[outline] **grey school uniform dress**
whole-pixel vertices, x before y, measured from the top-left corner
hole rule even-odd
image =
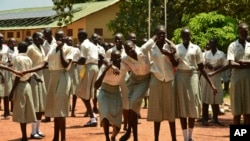
[[[14,122],[25,123],[29,123],[34,122],[36,121],[36,117],[35,112],[33,101],[32,92],[30,84],[27,80],[29,79],[31,74],[27,74],[22,77],[21,77],[19,82],[14,92],[13,100],[14,104],[13,109],[13,120]],[[14,69],[18,70],[19,71],[23,71],[31,68],[32,66],[32,62],[29,57],[28,57],[24,54],[20,53],[19,55],[14,58],[13,63]]]
[[[250,114],[250,69],[237,69],[233,68],[231,73],[230,90],[229,88],[230,98],[231,104],[232,114],[236,116],[239,115],[246,114]],[[244,49],[237,39],[229,45],[227,55],[227,60],[237,61],[241,59],[244,60],[250,60],[250,45],[247,41]]]
[[[76,93],[76,89],[79,84],[80,78],[77,66],[77,64],[72,64],[69,71],[70,76],[71,80],[71,92],[69,92],[73,95],[77,94]],[[77,61],[79,59],[80,55],[80,50],[77,48],[72,47],[72,52],[74,52],[73,55],[74,53],[73,58],[74,58],[73,61]]]
[[[4,89],[4,96],[9,96],[10,91],[11,91],[14,79],[14,77],[13,73],[5,70],[3,70],[3,74],[5,78]],[[14,47],[14,50],[8,49],[7,53],[8,61],[8,62],[13,63],[13,60],[14,58],[18,53],[17,47]],[[5,64],[7,65],[10,63]]]
[[[131,109],[139,115],[140,113],[139,114],[141,107],[142,99],[143,99],[147,91],[149,86],[150,76],[150,66],[148,58],[144,55],[139,47],[136,47],[135,50],[137,55],[137,59],[139,60],[134,60],[134,59],[128,56],[123,57],[122,60],[129,70],[131,70],[130,75],[126,83],[127,84],[128,92],[129,105],[129,109]]]
[[[8,47],[6,45],[2,45],[2,48],[0,50],[0,63],[1,65],[5,65],[7,63],[8,59],[7,55]],[[0,70],[0,73],[2,73],[2,76],[0,76],[0,97],[4,97],[5,96],[4,89],[5,86],[4,81],[1,81],[5,79],[4,76],[4,71],[6,70]]]
[[[83,99],[88,100],[92,98],[94,98],[94,91],[95,93],[94,84],[95,82],[99,71],[98,64],[98,59],[99,51],[98,47],[91,42],[87,39],[85,40],[84,40],[80,47],[81,57],[82,57],[86,58],[85,67],[85,73],[83,77],[83,78],[80,79],[80,82],[78,86],[77,85],[76,94],[77,96]]]
[[[222,73],[219,73],[209,78],[212,83],[213,83],[217,90],[217,91],[216,95],[213,94],[213,90],[206,80],[202,75],[201,79],[201,95],[202,103],[211,104],[222,104],[223,102],[223,92],[221,82]],[[205,52],[204,55],[204,64],[209,63],[213,66],[213,68],[226,65],[227,63],[225,56],[223,52],[217,49],[216,54],[215,52],[214,56],[210,50]],[[212,69],[211,71],[209,68],[205,68],[205,70],[207,73],[215,71]]]
[[[203,58],[201,50],[197,45],[190,43],[187,49],[186,49],[182,43],[176,46],[176,59],[179,63],[177,67],[177,71],[175,77],[175,87],[177,102],[177,113],[179,117],[181,117],[198,118],[200,114],[201,110],[201,89],[199,81],[199,79],[198,64],[203,63]]]
[[[103,79],[102,83],[101,88],[97,97],[99,107],[100,119],[101,123],[104,118],[105,118],[109,121],[111,125],[115,125],[117,127],[121,128],[122,118],[122,101],[120,87],[119,85],[122,80],[124,79],[125,73],[126,72],[122,65],[120,70],[120,74],[119,75],[115,75],[113,74],[113,70],[110,68],[106,73]],[[98,77],[102,74],[106,67],[105,65],[102,65],[100,69]]]
[[[151,67],[150,66],[151,77],[149,85],[149,94],[148,111],[147,120],[149,121],[160,122],[166,120],[167,120],[171,122],[175,121],[176,113],[176,102],[174,90],[174,74],[172,65],[168,57],[162,54],[160,50],[152,39],[151,39],[141,47],[144,53],[145,54],[149,54],[150,61]],[[166,43],[163,48],[165,49],[169,49],[169,47]]]
[[[43,83],[35,81],[35,76],[32,76],[30,82],[31,85],[33,98],[35,110],[37,112],[44,112],[45,110],[47,90],[46,89],[44,79],[43,70],[39,70],[41,71],[34,72],[41,78],[42,82]],[[43,48],[41,48],[39,49],[35,44],[31,44],[28,48],[26,54],[27,52],[27,56],[32,60],[33,67],[34,67],[40,64],[44,61],[45,57],[45,54]]]
[[[64,117],[68,116],[69,110],[70,89],[71,80],[69,74],[68,70],[67,70],[62,66],[60,57],[60,53],[58,50],[56,53],[56,46],[49,51],[49,52],[45,59],[45,61],[49,63],[48,64],[50,72],[50,79],[48,89],[48,93],[46,98],[45,115],[47,117]],[[71,54],[71,48],[64,44],[63,48],[63,52],[65,59],[73,59],[73,57]]]

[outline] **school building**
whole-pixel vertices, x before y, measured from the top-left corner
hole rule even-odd
[[[60,28],[65,32],[67,36],[72,36],[75,45],[77,42],[77,35],[79,30],[83,29],[88,32],[89,38],[93,33],[97,33],[102,36],[105,41],[109,42],[113,41],[113,33],[108,30],[107,24],[115,17],[117,12],[119,12],[119,6],[120,0],[106,0],[108,1],[94,2],[82,3],[73,5],[73,15],[72,22],[66,25],[58,26],[58,15],[56,11],[52,10],[53,6],[47,7],[28,8],[11,10],[0,11],[0,31],[4,36],[6,41],[7,40],[12,37],[16,38],[17,41],[21,41],[27,36],[32,36],[33,32],[40,31],[49,26],[52,30],[53,34]]]

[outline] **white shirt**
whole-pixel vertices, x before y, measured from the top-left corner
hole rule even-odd
[[[17,56],[19,52],[16,46],[15,48],[14,46],[13,50],[9,48],[8,49],[7,53],[8,59],[11,63],[13,63],[12,60],[13,60],[15,56]]]
[[[15,57],[13,60],[13,66],[15,70],[20,71],[24,71],[32,68],[32,62],[30,58],[24,53],[21,53],[16,56]],[[26,81],[31,77],[31,73],[28,73],[26,74],[20,78],[20,81]]]
[[[245,46],[245,50],[239,42],[238,40],[237,40],[233,42],[229,45],[227,53],[227,60],[237,61],[241,59],[244,60],[250,60],[250,43],[246,42]]]
[[[216,54],[215,52],[214,56],[211,50],[205,52],[204,55],[204,64],[208,63],[212,65],[213,67],[214,68],[220,66],[222,66],[227,65],[227,61],[225,57],[225,54],[221,51],[217,49]]]
[[[86,58],[86,60],[85,64],[93,63],[94,64],[98,64],[99,56],[98,57],[99,53],[99,49],[96,45],[89,41],[89,39],[85,39],[81,44],[80,46],[81,56],[82,57]]]
[[[110,60],[111,56],[111,53],[116,50],[118,50],[116,46],[113,47],[107,50],[106,55],[106,59]],[[123,47],[122,48],[120,51],[121,53],[121,58],[124,58],[122,57],[127,56]]]
[[[134,59],[129,56],[125,56],[122,58],[122,62],[123,61],[125,65],[127,65],[130,70],[132,70],[132,72],[136,75],[145,75],[149,73],[150,71],[150,64],[148,58],[142,53],[141,48],[137,47],[135,47],[135,51],[137,55],[137,60]]]
[[[174,79],[174,75],[173,68],[172,64],[168,57],[166,55],[162,54],[160,50],[156,44],[152,39],[149,39],[141,48],[145,53],[143,54],[148,54],[151,66],[150,70],[158,80],[166,82],[170,81]],[[169,48],[168,44],[165,44],[163,48],[168,50]]]
[[[198,68],[198,64],[203,63],[203,55],[201,50],[200,47],[190,42],[188,48],[186,49],[182,43],[177,45],[176,48],[176,52],[175,57],[178,62],[178,64],[177,69],[184,70],[197,70]]]
[[[51,43],[49,43],[46,39],[44,42],[43,47],[45,54],[46,55],[47,55],[51,47],[55,47],[56,45],[56,41],[54,37],[53,36]]]
[[[109,69],[106,73],[104,77],[102,82],[104,83],[108,83],[107,84],[115,86],[120,85],[122,81],[124,81],[127,70],[127,68],[123,65],[125,64],[121,63],[120,74],[118,75],[113,74],[113,70],[114,69],[110,68]],[[102,75],[107,66],[106,65],[102,65],[99,71],[97,79],[101,76],[101,73]]]
[[[99,48],[99,52],[104,58],[106,56],[105,49],[101,46],[98,44],[97,43],[98,50]]]
[[[32,61],[33,65],[33,67],[38,65],[42,63],[44,61],[45,57],[45,53],[43,48],[41,46],[40,50],[34,43],[32,44],[28,47],[27,52],[26,51],[28,58],[29,56]]]
[[[3,44],[2,45],[2,49],[0,51],[0,64],[6,64],[8,60],[8,56],[7,55],[8,49],[9,49],[7,45]]]
[[[56,53],[56,47],[52,47],[49,52],[45,58],[45,61],[49,63],[48,64],[49,70],[60,70],[67,69],[63,67],[61,61],[60,55],[60,51],[58,50]],[[65,44],[64,44],[62,48],[63,52],[63,54],[66,60],[71,60],[69,59],[73,60],[73,57],[72,48],[71,48]]]

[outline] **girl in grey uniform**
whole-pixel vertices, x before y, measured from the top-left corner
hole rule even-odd
[[[28,123],[35,122],[36,120],[35,110],[33,100],[31,87],[29,82],[28,81],[31,76],[30,72],[29,74],[24,75],[21,77],[16,76],[14,83],[9,96],[10,100],[13,100],[14,105],[13,112],[13,121],[15,122],[19,122],[20,124],[21,129],[22,133],[22,141],[27,141],[26,124]],[[32,62],[30,58],[25,54],[27,49],[27,45],[25,42],[21,42],[18,46],[18,49],[20,53],[14,58],[13,63],[14,69],[20,71],[24,71],[30,69],[32,66]]]
[[[181,33],[182,43],[176,46],[176,52],[175,56],[177,61],[177,71],[175,77],[175,88],[177,99],[177,111],[180,118],[181,126],[183,131],[184,141],[193,141],[192,137],[195,120],[195,118],[198,118],[200,114],[201,104],[200,93],[199,76],[198,69],[202,76],[206,79],[213,90],[215,95],[217,91],[214,85],[212,84],[204,70],[202,51],[201,51],[200,47],[192,43],[191,42],[191,31],[187,28],[182,28]],[[188,131],[187,128],[187,123],[188,125]],[[188,119],[188,124],[187,122]]]
[[[110,63],[107,65],[102,65],[96,81],[95,84],[95,88],[97,89],[101,86],[100,92],[97,98],[99,106],[100,120],[105,134],[106,140],[106,141],[110,141],[109,134],[109,125],[111,124],[113,128],[113,130],[111,138],[112,141],[115,141],[115,138],[119,132],[121,127],[122,117],[122,101],[120,88],[119,83],[124,79],[125,73],[125,72],[121,65],[121,55],[120,51],[116,50],[111,52],[111,56]]]
[[[50,117],[54,117],[54,136],[53,141],[58,141],[59,139],[59,130],[61,133],[61,141],[67,140],[66,139],[66,118],[68,115],[69,109],[70,87],[70,83],[71,83],[69,74],[68,69],[70,67],[73,57],[71,48],[64,44],[64,32],[60,30],[58,32],[57,30],[55,37],[57,41],[57,46],[54,47],[50,50],[43,63],[29,70],[23,72],[24,74],[40,70],[45,68],[48,66],[51,75],[49,84],[47,98],[46,96],[45,116]]]

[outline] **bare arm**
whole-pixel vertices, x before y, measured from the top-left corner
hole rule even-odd
[[[3,65],[0,65],[0,69],[6,70],[16,74],[16,75],[20,75],[20,72],[14,70],[10,68]]]
[[[111,68],[111,65],[107,66],[103,72],[100,76],[101,77],[98,77],[94,85],[96,90],[97,89],[101,86],[101,85],[105,75],[106,75],[106,72],[109,71],[107,70]]]
[[[44,61],[43,63],[28,70],[24,71],[23,70],[23,74],[34,72],[39,71],[39,70],[47,68],[48,62],[46,62]]]

